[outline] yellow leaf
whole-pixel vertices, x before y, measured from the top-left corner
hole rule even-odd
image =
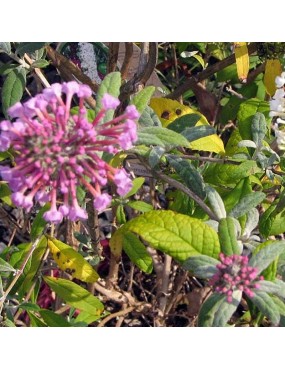
[[[205,125],[209,125],[209,124],[205,116],[198,111],[187,106],[181,104],[177,101],[165,98],[152,98],[150,101],[150,106],[155,112],[161,121],[162,125],[166,127],[172,122],[178,118],[184,115],[189,114],[196,114],[201,117],[195,126]],[[189,147],[194,150],[207,151],[216,153],[224,155],[225,151],[223,142],[218,135],[214,134],[213,135],[207,136],[191,142]]]
[[[91,283],[97,281],[99,277],[98,273],[94,270],[92,266],[84,259],[82,255],[77,252],[71,247],[56,239],[48,236],[48,246],[53,256],[53,258],[61,270],[62,270],[69,274],[74,278],[78,279],[82,281]]]
[[[267,93],[271,96],[275,95],[276,88],[275,79],[276,77],[281,75],[282,71],[281,62],[277,59],[273,59],[271,60],[267,60],[266,62],[264,78],[264,83]]]
[[[208,124],[207,120],[201,113],[196,110],[189,107],[181,104],[175,100],[164,98],[152,98],[150,101],[150,106],[155,112],[159,118],[163,126],[166,127],[172,122],[176,119],[184,115],[189,114],[197,114],[201,116],[200,122],[203,124]]]
[[[246,42],[238,42],[234,43],[234,49],[236,61],[237,69],[237,73],[239,78],[242,82],[246,82],[249,70],[249,57]]]

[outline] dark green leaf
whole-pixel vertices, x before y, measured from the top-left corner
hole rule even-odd
[[[138,130],[138,139],[136,143],[137,145],[141,144],[148,145],[157,145],[163,147],[168,146],[175,147],[180,146],[189,147],[189,144],[186,138],[185,138],[180,134],[174,132],[166,128],[154,127],[145,127]]]
[[[21,97],[22,97],[25,86],[26,80],[25,74],[25,70],[21,69],[21,70],[16,69],[18,70],[13,70],[9,73],[4,82],[2,89],[2,109],[5,116],[7,117],[7,110],[17,102],[20,101]]]
[[[264,114],[257,112],[253,117],[251,131],[252,129],[252,138],[255,143],[258,146],[256,147],[260,147],[262,146],[262,142],[266,134],[267,130],[267,126]]]
[[[276,305],[273,300],[267,293],[254,289],[254,296],[249,299],[257,306],[257,307],[261,312],[263,314],[270,319],[273,325],[278,325],[278,324],[280,320],[280,315],[278,307]]]
[[[175,170],[176,172],[179,176],[185,183],[189,189],[190,189],[202,199],[206,198],[205,185],[203,179],[201,175],[197,170],[191,163],[190,161],[182,159],[178,157],[173,157],[169,155],[167,158],[170,164]]]
[[[266,196],[264,193],[260,192],[254,192],[244,196],[237,205],[233,208],[229,214],[229,216],[236,218],[238,218],[242,216],[258,205],[264,200]]]
[[[28,311],[27,312],[27,313],[30,319],[30,323],[32,327],[47,327],[47,325],[35,315],[32,312]]]
[[[191,114],[187,114],[180,117],[176,119],[167,126],[168,128],[169,129],[174,131],[178,133],[182,133],[185,129],[194,127],[201,118],[201,116],[200,114],[192,113]]]
[[[249,262],[249,265],[258,269],[259,273],[260,272],[267,268],[266,267],[278,257],[285,249],[285,241],[275,241],[277,242],[272,242],[264,247],[259,252],[252,256]]]
[[[39,312],[41,316],[45,322],[49,327],[69,327],[72,325],[64,319],[61,315],[57,314],[56,313],[46,309],[41,309]]]
[[[215,129],[213,127],[205,125],[201,125],[203,126],[198,126],[190,128],[188,128],[182,131],[181,134],[182,135],[186,138],[187,138],[189,142],[191,142],[200,139],[200,138],[212,135],[216,133]]]
[[[21,56],[22,56],[26,53],[31,53],[44,47],[47,43],[45,42],[23,42],[19,44],[15,52],[17,54]]]
[[[208,298],[202,306],[199,313],[198,320],[198,327],[222,327],[226,326],[231,317],[236,310],[240,302],[242,296],[242,292],[238,290],[234,291],[232,296],[233,300],[231,303],[227,303],[227,298],[225,295],[214,293]]]
[[[148,160],[151,167],[151,168],[155,168],[160,161],[162,156],[164,155],[165,151],[165,149],[161,147],[157,146],[157,147],[152,148],[149,154],[149,156]]]
[[[206,279],[211,278],[218,270],[216,266],[216,265],[220,263],[221,262],[211,257],[204,255],[195,255],[197,256],[193,256],[186,260],[183,264],[183,268],[192,272],[195,277]]]

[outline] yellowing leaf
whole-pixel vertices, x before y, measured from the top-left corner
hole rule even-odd
[[[267,93],[271,96],[275,95],[276,88],[275,79],[276,77],[281,75],[282,71],[281,62],[277,59],[273,59],[271,60],[267,60],[266,62],[264,78],[264,84],[266,88]]]
[[[99,276],[90,264],[84,259],[82,255],[77,252],[71,247],[56,239],[48,236],[48,246],[53,256],[53,258],[61,270],[62,270],[69,274],[73,277],[85,282],[94,282],[98,280]]]
[[[198,111],[187,106],[181,104],[177,101],[165,98],[151,98],[150,105],[160,119],[163,126],[166,127],[172,122],[178,118],[185,115],[190,114],[196,114],[200,116],[200,118],[194,126],[209,125],[209,124],[205,116]],[[190,148],[194,150],[207,151],[217,153],[223,155],[225,151],[223,142],[218,135],[214,134],[195,140],[190,143]]]
[[[209,136],[207,136],[194,141],[190,143],[190,148],[194,150],[207,151],[217,153],[223,155],[225,154],[224,144],[223,143],[219,136],[215,134]]]
[[[176,119],[184,115],[194,113],[192,114],[197,114],[201,116],[201,119],[197,122],[201,122],[201,124],[208,124],[207,120],[201,113],[196,110],[182,104],[181,104],[175,100],[164,98],[152,98],[150,101],[150,106],[155,112],[159,118],[163,126],[166,127],[172,122]]]
[[[235,59],[236,57],[237,73],[239,78],[242,82],[246,82],[247,77],[249,70],[249,58],[247,46],[245,42],[236,42],[234,45]]]

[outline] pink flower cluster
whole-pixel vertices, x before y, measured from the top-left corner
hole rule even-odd
[[[57,83],[48,88],[44,89],[42,93],[22,104],[17,103],[7,111],[11,117],[15,119],[14,123],[7,120],[0,122],[0,151],[5,151],[11,146],[15,152],[15,168],[0,166],[0,173],[3,179],[8,182],[13,193],[12,198],[13,203],[30,211],[36,200],[42,204],[50,202],[50,210],[44,213],[44,219],[49,222],[60,223],[65,216],[73,221],[87,219],[87,213],[78,203],[76,193],[77,187],[81,185],[92,195],[94,206],[98,211],[105,209],[110,204],[112,197],[100,189],[106,185],[108,180],[116,185],[117,192],[121,197],[128,193],[132,187],[132,182],[124,169],[114,168],[100,158],[100,153],[105,152],[114,154],[123,149],[129,149],[137,139],[137,126],[135,121],[139,115],[134,105],[128,106],[124,113],[108,122],[103,122],[106,111],[116,109],[119,104],[119,100],[107,94],[102,97],[102,108],[91,124],[87,119],[87,111],[84,105],[85,99],[91,96],[92,92],[88,86],[73,81],[61,84]],[[78,113],[71,115],[70,110],[73,97],[77,96],[79,103]]]
[[[258,281],[263,280],[263,276],[258,276],[257,277],[258,273],[257,269],[248,265],[249,260],[247,256],[234,255],[230,256],[226,256],[221,252],[220,257],[221,263],[217,265],[218,272],[210,279],[209,284],[214,286],[216,292],[226,295],[228,303],[232,302],[232,295],[234,290],[239,290],[243,292],[251,298],[254,294],[253,289],[258,289],[259,287]]]

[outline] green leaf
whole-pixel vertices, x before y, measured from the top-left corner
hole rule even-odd
[[[241,179],[237,184],[224,198],[224,204],[227,211],[227,212],[231,211],[234,207],[236,205],[237,205],[244,196],[251,193],[252,192],[252,188],[250,183],[249,176],[245,178]]]
[[[65,279],[50,277],[44,277],[45,282],[49,285],[52,290],[69,305],[77,309],[87,312],[91,315],[98,316],[104,311],[104,307],[100,300],[91,294],[85,289],[76,284],[75,283]]]
[[[230,186],[231,185],[235,185],[242,179],[259,171],[256,162],[252,160],[248,160],[238,165],[230,164],[219,164],[221,163],[212,164],[208,167],[204,174],[204,181],[216,185],[218,184]]]
[[[117,207],[116,212],[116,218],[117,222],[121,225],[126,223],[126,218],[123,205],[121,204],[120,203]]]
[[[71,247],[64,243],[52,237],[48,237],[48,246],[53,256],[53,258],[59,267],[61,269],[69,274],[73,277],[85,282],[96,282],[100,276],[98,274],[93,268],[83,257],[80,253],[76,251]]]
[[[179,190],[173,190],[175,191],[171,191],[167,192],[167,198],[169,203],[168,206],[169,209],[178,213],[184,214],[190,216],[193,212],[195,207],[194,202],[190,197],[183,192]]]
[[[227,298],[225,295],[214,293],[208,298],[202,306],[199,313],[198,320],[198,327],[222,327],[226,326],[231,317],[236,310],[241,300],[242,292],[238,290],[234,291],[232,296],[233,300],[231,303],[227,303]]]
[[[17,68],[20,65],[11,63],[9,64],[4,64],[0,66],[0,75],[6,75],[8,74],[13,70]]]
[[[280,320],[280,315],[278,307],[276,305],[273,300],[267,293],[254,289],[254,296],[249,298],[254,304],[261,312],[264,315],[270,319],[273,325],[278,325],[278,324]]]
[[[239,144],[242,139],[238,129],[235,129],[231,134],[229,139],[226,145],[225,151],[227,156],[232,156],[238,154],[244,154],[249,156],[249,152],[247,148],[245,147],[240,147]]]
[[[258,291],[266,292],[267,293],[279,295],[278,293],[280,292],[280,288],[275,282],[264,280],[262,280],[258,282],[259,288],[258,286]]]
[[[194,276],[199,278],[208,279],[212,277],[218,270],[216,266],[216,265],[220,263],[218,260],[208,256],[202,255],[197,255],[189,258],[183,263],[183,268],[192,272]]]
[[[205,199],[206,195],[205,189],[205,185],[203,181],[203,179],[201,175],[197,170],[191,163],[190,161],[168,155],[167,158],[170,164],[175,170],[176,172],[179,176],[185,183],[189,189],[190,189],[202,199]]]
[[[4,202],[10,206],[12,206],[11,195],[11,191],[8,185],[4,183],[0,184],[0,199]]]
[[[272,242],[264,247],[259,252],[252,256],[249,262],[249,265],[258,269],[258,272],[261,272],[283,252],[285,251],[285,241],[275,241],[277,242]]]
[[[25,87],[26,80],[25,71],[24,69],[14,69],[9,73],[4,82],[2,89],[2,109],[5,116],[8,117],[7,114],[7,110],[17,102],[19,102],[23,94]]]
[[[41,309],[39,312],[45,323],[50,327],[71,327],[71,324],[64,319],[61,315],[57,314],[56,313],[46,309]]]
[[[211,208],[215,214],[219,219],[227,217],[226,216],[226,212],[225,208],[224,203],[218,192],[213,188],[210,186],[206,186],[205,191],[206,189],[207,198],[211,206]]]
[[[192,113],[190,114],[186,114],[176,119],[168,125],[168,129],[172,130],[178,133],[181,133],[188,128],[193,128],[198,122],[201,118],[201,116],[200,114]]]
[[[119,96],[120,92],[121,80],[121,76],[120,72],[114,72],[107,74],[101,84],[97,93],[97,98],[95,111],[97,115],[102,108],[102,105],[101,101],[105,93],[107,93],[117,98]],[[103,120],[104,123],[109,121],[113,118],[114,114],[114,110],[111,110],[111,109],[107,111],[105,116]]]
[[[35,315],[32,312],[28,311],[27,312],[27,313],[30,319],[30,323],[32,327],[47,327],[47,325]]]
[[[205,137],[212,135],[216,133],[215,129],[213,127],[205,125],[201,125],[203,126],[199,126],[188,128],[182,131],[181,134],[182,135],[186,138],[187,138],[189,142],[191,142],[199,139]]]
[[[123,240],[124,250],[125,252],[133,263],[139,267],[143,272],[147,273],[151,273],[153,269],[153,265],[151,256],[147,253],[145,246],[141,243],[137,236],[130,232],[127,232],[123,234]]]
[[[214,229],[199,220],[181,214],[177,214],[172,211],[150,211],[129,221],[114,233],[110,241],[110,245],[112,252],[116,255],[120,254],[123,243],[122,235],[128,231],[134,232],[140,236],[154,248],[168,254],[177,260],[181,262],[193,255],[204,254],[212,257],[217,258],[220,251],[218,236]]]
[[[219,223],[218,233],[221,247],[221,252],[229,256],[235,254],[240,255],[242,251],[238,243],[237,238],[237,232],[234,219],[232,217],[228,217],[220,220]]]
[[[20,304],[19,304],[17,308],[20,309],[27,311],[39,311],[41,309],[37,304],[29,302],[24,302]]]
[[[280,326],[281,326],[285,327],[284,326],[285,307],[285,303],[279,298],[275,296],[273,296],[271,297],[276,307],[277,307],[280,314],[281,315],[283,316],[283,320],[282,319],[282,317],[280,321],[281,321],[284,321],[283,322],[283,325],[281,325],[281,322],[280,322]]]
[[[49,43],[43,42],[21,42],[16,49],[15,53],[21,56],[22,56],[26,53],[31,53],[44,47],[44,46]]]
[[[261,234],[265,237],[267,237],[270,235],[277,235],[282,234],[285,230],[285,210],[279,213],[276,212],[276,204],[272,204],[263,214],[260,219],[259,229]]]
[[[24,296],[28,291],[32,285],[34,281],[35,276],[37,273],[43,257],[47,249],[47,240],[45,236],[43,236],[34,251],[32,255],[30,266],[30,267],[21,286],[21,287],[18,292],[20,296]]]
[[[181,146],[189,148],[189,144],[186,138],[185,138],[180,134],[174,132],[166,128],[156,127],[145,127],[138,130],[138,139],[135,145],[141,145],[139,144],[148,145],[157,145],[163,147],[169,146],[174,147]]]
[[[124,198],[128,198],[137,193],[137,191],[141,188],[145,181],[145,178],[143,177],[138,177],[133,180],[132,179],[133,186],[131,190],[124,196]]]
[[[154,111],[151,107],[147,106],[142,113],[139,119],[138,124],[139,122],[139,127],[152,127],[156,126],[157,127],[162,127],[161,122],[158,117]]]
[[[90,315],[89,313],[85,312],[80,312],[80,313],[73,321],[73,326],[87,326],[92,323],[97,321],[103,316],[101,315]]]
[[[279,256],[272,261],[260,274],[264,277],[264,279],[271,281],[275,280],[276,276],[279,258]],[[252,253],[255,255],[260,251],[265,248],[272,243],[272,240],[268,240],[264,242],[255,247],[255,248]]]
[[[32,224],[31,231],[31,238],[34,239],[42,233],[47,223],[43,217],[43,214],[50,209],[50,204],[48,203],[40,209],[35,218]]]
[[[31,67],[34,68],[43,68],[47,67],[50,63],[50,62],[44,59],[40,59],[36,60],[36,61],[32,63]]]
[[[253,117],[251,131],[252,129],[252,138],[255,143],[259,149],[263,144],[263,141],[267,131],[267,126],[264,114],[257,112]]]
[[[133,103],[136,107],[139,113],[142,113],[148,104],[151,97],[155,91],[155,87],[153,86],[147,86],[137,94],[134,96],[131,102],[132,105]]]
[[[242,216],[258,205],[265,199],[266,196],[267,195],[261,192],[254,192],[244,196],[239,202],[231,211],[228,215],[235,218],[238,218]]]
[[[130,207],[141,212],[148,212],[153,210],[153,206],[150,204],[143,201],[130,201],[126,204]]]
[[[155,168],[157,166],[165,152],[165,149],[161,147],[157,146],[153,147],[155,148],[152,148],[149,154],[148,161],[151,167],[151,168]]]
[[[11,43],[9,42],[0,42],[0,50],[1,50],[6,53],[9,54],[11,53]]]
[[[273,282],[278,288],[278,292],[275,294],[282,298],[285,298],[285,282],[279,279],[275,279]]]
[[[251,140],[253,139],[252,134],[252,124],[254,116],[257,112],[262,113],[268,117],[270,109],[269,107],[269,103],[255,98],[248,100],[241,104],[238,113],[237,117],[238,119],[238,126],[242,139],[247,139]]]
[[[12,266],[7,262],[1,258],[0,259],[0,273],[3,272],[14,272],[16,271],[13,266]]]

